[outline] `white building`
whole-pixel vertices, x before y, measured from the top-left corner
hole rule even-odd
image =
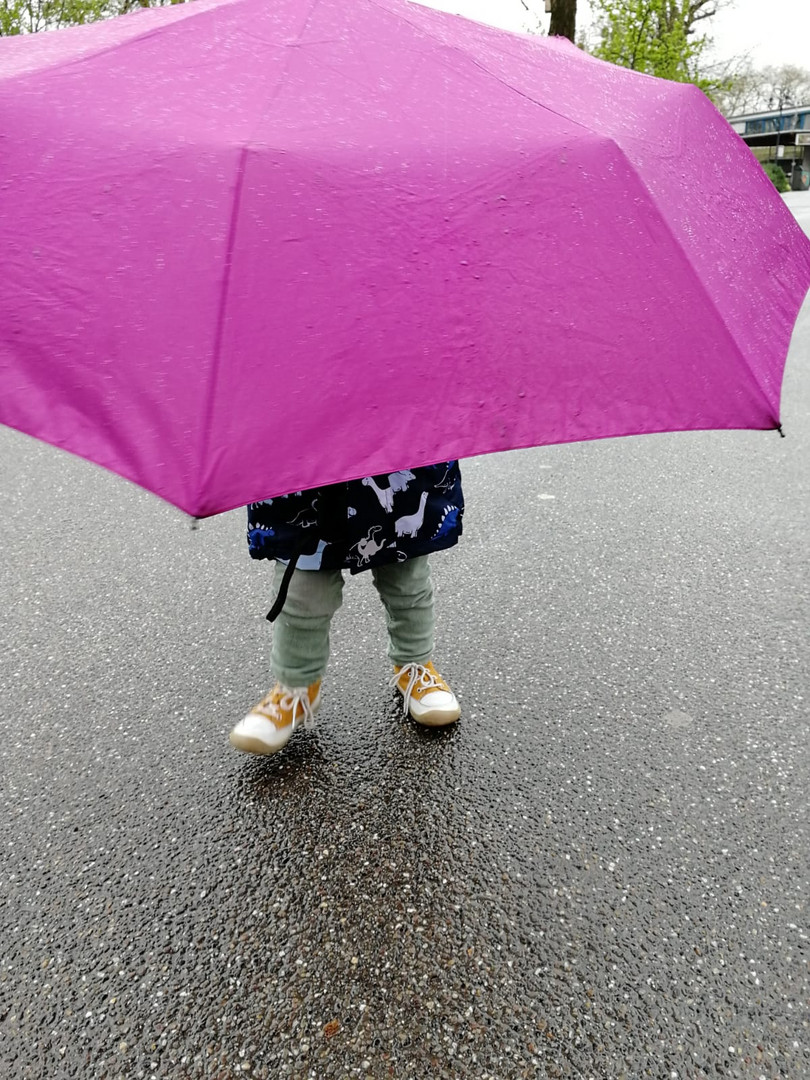
[[[786,106],[781,109],[729,117],[729,122],[761,161],[777,162],[785,171],[794,189],[810,189],[810,104],[802,106]]]

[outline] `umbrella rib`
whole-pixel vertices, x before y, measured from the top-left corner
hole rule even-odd
[[[617,141],[610,136],[606,136],[618,150],[629,167],[632,174],[648,197],[650,207],[654,210],[656,217],[669,236],[686,272],[696,283],[698,289],[712,311],[716,313],[716,308],[706,284],[689,257],[670,222],[660,210],[643,175]],[[753,368],[725,319],[718,317],[718,321],[737,358],[748,372],[751,382],[765,404],[766,411],[771,417],[773,429],[780,427],[778,408],[775,416],[774,409]]]
[[[701,294],[705,297],[711,310],[716,311],[711,295],[705,282],[687,253],[668,219],[660,210],[642,172],[636,166],[615,140],[611,139],[618,148],[630,167],[649,200],[650,204],[655,210],[659,220],[669,235],[679,256],[683,261],[687,272],[697,284]],[[724,318],[718,318],[723,331],[730,342],[737,357],[748,372],[752,383],[761,397],[772,420],[773,429],[780,429],[779,404],[775,411],[772,404],[749,360],[740,346],[733,331]],[[693,89],[703,95],[695,86],[686,90]]]
[[[240,152],[234,188],[233,202],[224,260],[224,271],[213,348],[213,357],[208,382],[208,393],[201,436],[199,461],[202,468],[208,456],[221,365],[227,308],[229,299],[233,259],[248,157],[256,128],[246,140]],[[321,0],[313,0],[296,36],[296,45],[300,42]],[[262,115],[277,96],[284,83],[287,72],[287,61],[285,61],[281,73],[268,98]],[[203,490],[208,480],[206,476],[203,483]]]
[[[194,19],[198,21],[215,12],[218,5],[205,6],[187,3],[167,9],[159,9],[162,16],[171,9],[172,19],[119,40],[114,40],[86,52],[62,56],[55,52],[45,65],[51,70],[56,71],[92,61],[120,50],[143,43],[161,34],[169,27],[175,26],[186,20]],[[139,18],[146,22],[145,15],[157,14],[158,9],[139,11],[87,25],[82,28],[88,31],[106,30],[125,18]],[[10,72],[0,72],[0,80],[8,79],[23,78],[31,74],[30,69],[24,67]],[[227,0],[235,5],[241,0]]]
[[[472,65],[487,75],[502,86],[536,106],[574,126],[586,131],[592,130],[584,124],[561,113],[516,87],[491,70],[484,64],[469,53],[457,46],[448,44],[438,35],[429,29],[412,21],[403,14],[393,12],[385,3],[381,3],[377,0],[366,0],[369,4],[387,12],[444,47],[449,51],[457,54]],[[432,8],[424,8],[428,11],[437,11]],[[505,35],[509,31],[498,31]],[[464,18],[459,15],[455,18]]]
[[[224,261],[224,271],[213,348],[213,358],[208,383],[208,393],[201,437],[199,462],[202,468],[207,459],[220,369],[225,325],[225,319],[230,289],[233,257],[244,183],[249,146],[246,144],[240,152],[233,198],[233,202]]]
[[[483,63],[457,46],[449,45],[437,34],[428,28],[411,21],[403,14],[392,12],[386,3],[378,0],[366,0],[370,5],[386,11],[449,50],[459,54],[469,63],[509,90],[545,111],[590,134],[594,134],[593,130],[583,123],[552,108],[511,84],[490,69]],[[765,404],[767,411],[771,416],[774,428],[779,428],[779,416],[775,415],[771,403],[750,363],[739,346],[733,333],[726,323],[721,320],[724,332],[731,343],[736,354],[747,370],[752,382]],[[659,219],[671,238],[688,271],[711,306],[712,302],[704,282],[691,262],[667,219],[657,210]],[[605,136],[619,150],[651,201],[651,205],[655,206],[651,193],[643,178],[618,142],[610,136]],[[436,11],[426,7],[425,11]]]

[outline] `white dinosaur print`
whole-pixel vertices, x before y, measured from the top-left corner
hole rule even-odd
[[[319,570],[322,566],[323,553],[328,545],[325,541],[319,540],[315,553],[307,555],[300,555],[297,564],[297,568],[301,570]]]
[[[407,490],[410,482],[415,479],[415,474],[409,470],[399,470],[399,471],[389,474],[388,478],[391,489],[395,493]]]
[[[415,537],[423,524],[425,507],[428,495],[427,491],[422,491],[421,495],[419,508],[414,514],[404,516],[396,520],[395,525],[396,536],[406,536]]]
[[[454,462],[448,462],[444,475],[441,480],[433,486],[438,490],[446,492],[452,489],[454,485],[454,479],[449,479],[453,463]]]
[[[288,524],[300,526],[302,528],[307,528],[311,527],[317,523],[317,515],[313,506],[302,508]]]
[[[359,562],[365,564],[369,562],[374,555],[384,547],[384,543],[377,541],[376,534],[382,531],[382,526],[376,525],[371,527],[367,536],[358,541],[354,546],[357,550]]]
[[[371,487],[374,491],[379,501],[382,508],[386,513],[390,513],[393,508],[393,492],[391,488],[380,488],[372,477],[369,476],[362,479],[362,485]]]
[[[381,506],[386,513],[392,512],[393,508],[394,495],[399,492],[407,490],[410,482],[415,479],[415,474],[409,470],[400,470],[387,475],[389,486],[381,489],[376,483],[373,477],[369,476],[362,479],[362,484],[371,487],[377,496]]]

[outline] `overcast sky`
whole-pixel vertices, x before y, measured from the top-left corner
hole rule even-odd
[[[756,67],[789,63],[810,69],[810,0],[734,0],[728,11],[719,15],[708,25],[715,40],[716,59],[726,60],[747,53]],[[521,0],[419,0],[428,5],[512,30],[525,30],[527,16]],[[584,28],[589,24],[590,15],[588,0],[578,0],[578,23]],[[536,11],[543,12],[543,0],[529,0]],[[548,25],[548,16],[543,15],[544,25]]]

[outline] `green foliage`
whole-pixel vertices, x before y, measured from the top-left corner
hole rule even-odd
[[[697,33],[695,28],[701,20],[711,17],[718,10],[711,0],[591,0],[600,39],[593,53],[598,57],[621,66],[673,81],[694,83],[709,94],[718,89],[717,82],[700,71],[700,62],[709,42],[708,37]]]
[[[0,35],[5,36],[94,21],[101,17],[102,0],[0,0]]]
[[[0,36],[4,36],[41,31],[88,23],[123,14],[141,7],[158,6],[167,0],[0,0]],[[183,0],[168,0],[173,3]]]
[[[790,184],[784,170],[777,164],[772,162],[762,165],[765,171],[772,181],[777,190],[781,193],[787,192],[790,188]]]

